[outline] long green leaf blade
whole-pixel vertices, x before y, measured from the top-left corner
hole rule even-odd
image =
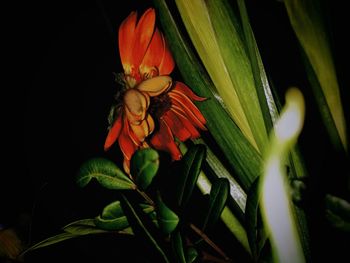
[[[276,104],[268,80],[263,64],[258,48],[249,20],[249,18],[245,4],[245,0],[238,0],[238,5],[242,22],[243,32],[244,32],[245,44],[251,64],[256,89],[259,101],[266,127],[268,132],[272,129],[273,123],[277,120],[278,112]]]
[[[206,153],[206,147],[203,145],[194,145],[190,147],[183,157],[181,161],[180,177],[180,181],[178,185],[179,188],[177,192],[177,202],[178,206],[183,207],[187,204],[192,194],[193,190],[196,185],[199,174],[200,174],[202,162],[205,157]]]
[[[320,1],[316,0],[311,0],[307,1],[301,0],[288,0],[284,1],[291,24],[302,47],[317,78],[320,85],[316,85],[313,89],[316,97],[323,96],[326,103],[322,103],[322,101],[318,101],[322,116],[324,113],[321,108],[328,106],[333,122],[328,116],[324,116],[323,120],[328,128],[328,132],[334,129],[338,132],[343,148],[347,150],[348,145],[345,119],[340,96],[339,86],[328,37],[322,15],[322,11]],[[336,138],[331,140],[336,143]],[[331,138],[335,135],[330,134]],[[335,144],[339,147],[341,145]]]
[[[230,185],[228,180],[224,178],[219,178],[213,182],[209,197],[209,205],[208,212],[203,224],[202,231],[209,225],[214,225],[220,217],[223,210],[226,204],[228,196]]]
[[[264,119],[259,100],[253,74],[251,63],[246,53],[246,50],[235,26],[232,22],[231,17],[234,16],[232,9],[228,2],[225,0],[218,1],[213,0],[193,2],[201,2],[205,3],[204,8],[201,12],[189,14],[191,20],[193,24],[193,30],[199,31],[204,27],[208,27],[212,26],[212,33],[204,35],[200,35],[202,42],[217,41],[218,56],[222,57],[225,67],[224,69],[228,72],[228,76],[232,85],[231,91],[228,86],[222,86],[216,85],[218,91],[224,90],[230,93],[236,92],[246,118],[259,151],[263,151],[268,140],[267,129],[264,122]],[[209,18],[208,25],[202,24],[202,20],[198,20],[198,13],[205,15],[208,11]],[[235,103],[231,98],[225,96],[223,98],[228,107]],[[206,48],[203,55],[211,51]],[[208,63],[212,63],[215,58],[214,56]],[[190,10],[188,5],[186,11]],[[178,0],[178,2],[183,2],[183,0]],[[191,38],[194,42],[194,37]],[[206,68],[209,65],[205,64]]]

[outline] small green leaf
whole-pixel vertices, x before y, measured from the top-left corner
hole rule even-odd
[[[169,234],[174,231],[174,230],[178,224],[179,220],[179,218],[172,210],[168,208],[162,200],[159,194],[158,193],[157,204],[157,212],[158,220],[160,227],[164,234]]]
[[[148,218],[144,216],[146,215],[140,211],[136,205],[135,207],[123,193],[122,196],[122,206],[127,216],[132,228],[136,235],[139,235],[141,239],[146,240],[147,244],[151,244],[153,248],[157,251],[159,256],[161,256],[164,262],[168,263],[170,262],[166,254],[160,241],[159,237],[157,237],[157,232],[153,223],[149,224]]]
[[[186,205],[189,200],[191,196],[201,170],[202,161],[205,157],[206,153],[206,146],[199,144],[190,147],[186,153],[183,157],[181,161],[181,167],[179,177],[180,181],[178,185],[177,198],[177,204],[182,207]]]
[[[209,197],[209,209],[202,228],[202,232],[207,226],[207,225],[211,225],[215,224],[220,217],[223,210],[226,204],[227,199],[229,194],[230,185],[228,179],[224,178],[219,178],[213,182]]]
[[[101,215],[96,217],[94,222],[99,228],[107,230],[116,231],[125,229],[125,228],[129,227],[129,223],[122,209],[120,201],[114,201],[108,205],[104,208]],[[140,204],[140,205],[145,213],[149,213],[150,215],[153,211],[154,213],[154,208],[151,206],[143,204]]]
[[[131,159],[131,174],[136,181],[138,187],[144,190],[148,188],[152,181],[158,170],[159,164],[159,155],[157,151],[151,148],[147,148],[136,151],[133,155]]]
[[[136,187],[130,178],[126,175],[111,161],[107,159],[101,158],[95,158],[86,162],[82,165],[80,169],[76,180],[78,185],[81,187],[85,187],[94,177],[100,184],[106,188],[111,189],[119,190],[130,189],[135,189]]]
[[[95,218],[95,222],[97,226],[103,229],[110,230],[120,230],[125,228],[129,226],[129,224],[125,215],[124,214],[120,204],[120,201],[115,201],[108,205],[103,209],[102,215]]]
[[[184,253],[183,243],[180,231],[175,231],[171,236],[171,244],[176,260],[176,262],[183,263],[187,263]]]
[[[62,228],[65,232],[70,233],[76,235],[84,235],[91,234],[103,233],[107,232],[96,227],[94,220],[95,219],[83,219],[71,223],[67,225]]]
[[[189,247],[191,248],[188,248],[186,255],[186,263],[190,263],[194,262],[197,258],[198,257],[198,253],[196,249],[193,247]]]

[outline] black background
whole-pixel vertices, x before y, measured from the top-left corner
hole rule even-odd
[[[3,152],[6,157],[2,163],[0,224],[18,229],[23,238],[35,242],[57,233],[62,226],[74,220],[96,216],[114,194],[93,184],[81,190],[75,185],[74,176],[82,163],[91,157],[117,158],[118,150],[115,146],[108,154],[102,150],[107,129],[107,117],[115,89],[113,73],[121,71],[117,45],[117,29],[122,20],[133,10],[138,10],[140,14],[148,7],[152,6],[151,1],[110,2],[101,0],[93,1],[32,1],[28,3],[14,3],[7,8],[5,44],[9,45],[4,49],[6,66],[2,100],[2,116],[4,121]],[[299,55],[297,42],[289,25],[283,4],[277,1],[248,1],[248,9],[266,69],[282,97],[285,89],[292,85],[307,87],[307,81]],[[306,122],[300,141],[302,150],[306,157],[309,168],[316,173],[311,181],[311,192],[315,201],[326,190],[349,198],[344,174],[340,175],[342,167],[333,167],[339,160],[335,154],[334,160],[326,159],[327,153],[332,150],[314,104],[311,93],[308,89],[302,88],[307,104]],[[141,253],[132,252],[135,245],[133,238],[120,240],[114,237],[96,237],[73,240],[33,252],[26,258],[27,262],[77,260],[91,262],[104,262],[125,254],[130,261],[142,261]],[[335,43],[335,49],[338,53],[337,62],[344,86],[349,87],[346,73],[347,43],[342,30],[346,19],[342,6],[333,5],[330,9]],[[326,241],[326,235],[338,238],[344,237],[329,230],[318,232],[326,223],[321,219],[311,226],[311,231],[316,234],[315,249],[322,249],[331,244]],[[321,204],[315,202],[309,215],[314,219],[319,217]],[[336,250],[331,250],[321,255],[330,256]],[[344,103],[345,110],[349,113],[349,105]],[[348,90],[344,95],[348,103]]]

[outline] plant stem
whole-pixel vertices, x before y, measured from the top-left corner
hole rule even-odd
[[[155,205],[154,201],[143,191],[139,190],[141,189],[136,188],[136,190],[149,204],[154,207]]]
[[[208,236],[193,224],[191,222],[190,227],[195,233],[196,233],[208,244],[219,254],[227,261],[230,261],[230,259]]]

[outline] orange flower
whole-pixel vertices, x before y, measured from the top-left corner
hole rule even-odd
[[[121,89],[116,96],[117,103],[112,109],[111,126],[105,142],[104,149],[107,150],[117,139],[124,157],[124,170],[129,173],[129,166],[132,155],[137,149],[151,147],[169,152],[173,160],[181,159],[181,153],[175,141],[175,137],[182,141],[199,137],[198,129],[205,130],[205,118],[191,100],[201,101],[205,99],[196,95],[184,84],[180,82],[173,82],[169,74],[174,70],[174,60],[167,46],[163,35],[155,26],[155,9],[149,8],[137,22],[137,12],[132,12],[122,23],[119,29],[119,50],[124,72],[120,75]]]

